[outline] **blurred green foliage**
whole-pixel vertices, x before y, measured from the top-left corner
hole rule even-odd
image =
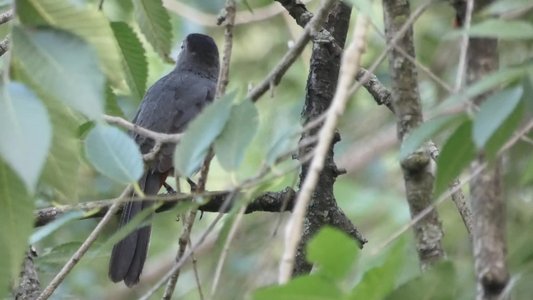
[[[3,72],[0,104],[2,116],[0,134],[0,282],[4,287],[18,273],[17,265],[30,237],[30,212],[35,208],[112,198],[119,194],[124,186],[108,178],[129,163],[138,172],[140,157],[125,155],[132,160],[109,164],[109,155],[135,152],[134,145],[128,142],[105,145],[108,151],[84,152],[85,146],[94,149],[106,143],[91,142],[91,137],[103,128],[102,112],[131,119],[145,90],[172,68],[183,37],[192,32],[211,34],[219,46],[223,46],[223,27],[215,26],[216,16],[224,5],[224,0],[181,1],[191,10],[186,12],[172,4],[178,0],[104,0],[102,12],[98,10],[99,0],[16,0],[16,19],[0,26],[0,39],[9,36],[11,51],[0,57]],[[348,174],[337,179],[335,193],[339,205],[370,242],[359,252],[350,239],[331,229],[324,230],[309,245],[309,259],[318,263],[317,271],[281,287],[258,288],[275,284],[282,247],[282,234],[287,214],[257,213],[245,216],[229,251],[215,299],[420,299],[472,299],[475,289],[472,254],[469,238],[453,203],[447,201],[438,208],[446,234],[443,243],[448,259],[427,273],[420,275],[411,233],[407,232],[390,244],[382,244],[411,218],[404,199],[403,182],[398,162],[400,147],[394,139],[394,117],[384,107],[378,107],[367,91],[359,90],[351,99],[339,125],[342,141],[335,146],[339,167],[348,169]],[[443,183],[460,174],[475,148],[489,147],[492,153],[497,153],[517,128],[532,120],[533,112],[533,40],[529,31],[533,20],[532,11],[509,22],[493,16],[528,6],[528,0],[500,1],[491,6],[479,17],[492,18],[471,29],[474,35],[504,38],[500,42],[501,70],[466,88],[461,93],[452,94],[419,69],[420,89],[425,114],[433,119],[448,108],[495,87],[507,88],[474,114],[466,114],[433,128],[422,128],[410,150],[430,137],[442,148]],[[240,200],[244,204],[262,191],[276,191],[297,184],[298,170],[296,160],[275,164],[276,158],[296,148],[301,128],[299,118],[303,101],[312,46],[310,44],[273,91],[256,103],[257,119],[237,120],[247,127],[238,135],[239,125],[231,122],[219,138],[220,131],[212,138],[224,154],[214,159],[207,190],[228,189],[257,174],[265,163],[274,167],[268,178],[256,187],[246,190]],[[107,262],[113,240],[115,224],[108,226],[93,247],[55,293],[55,299],[130,299],[140,295],[168,270],[176,252],[181,225],[175,218],[183,209],[177,208],[153,218],[153,234],[147,264],[139,285],[130,290],[107,280]],[[533,134],[529,133],[505,154],[505,193],[508,209],[508,257],[512,279],[511,293],[515,299],[527,299],[533,292],[533,236],[523,229],[533,228],[533,169],[532,146]],[[302,31],[288,15],[279,13],[268,19],[240,24],[235,27],[229,89],[241,91],[232,104],[232,114],[254,108],[236,105],[248,87],[262,81]],[[457,72],[459,31],[452,27],[453,11],[447,1],[438,1],[414,25],[417,60],[450,85],[454,85]],[[56,228],[39,234],[37,266],[42,284],[46,284],[86,237],[98,220],[57,220]],[[230,226],[235,219],[233,213],[224,217],[204,246],[195,253],[200,281],[204,294],[209,294],[215,268]],[[182,271],[175,294],[178,299],[199,299],[197,283],[190,263]],[[362,66],[369,66],[383,50],[385,43],[381,35],[371,30]],[[239,13],[259,12],[278,5],[269,0],[238,1]],[[215,216],[207,213],[195,223],[192,239],[194,243]],[[382,33],[381,4],[376,1],[365,9]],[[21,162],[11,145],[25,145],[28,139],[31,160]],[[383,63],[374,73],[386,87],[391,82]],[[13,114],[27,102],[40,107],[35,114]],[[13,100],[5,90],[18,84],[26,93]],[[16,121],[25,123],[31,129],[13,136]],[[11,9],[12,1],[1,1],[2,12]],[[50,128],[52,132],[49,145],[41,140]],[[211,20],[210,26],[204,26],[195,21],[201,18]],[[246,149],[239,154],[230,150],[236,145]],[[307,6],[313,11],[320,1],[311,1]],[[458,127],[466,138],[456,141]],[[471,149],[464,149],[465,139],[470,139]],[[131,175],[121,182],[133,182],[135,176]],[[415,8],[422,0],[410,1]],[[521,97],[512,93],[522,89]],[[350,23],[357,18],[355,9]]]

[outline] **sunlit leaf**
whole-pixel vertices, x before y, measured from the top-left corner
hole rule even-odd
[[[39,91],[54,99],[58,100],[83,113],[90,118],[99,118],[103,112],[104,76],[97,67],[96,58],[89,46],[79,38],[66,32],[52,29],[26,30],[16,26],[13,29],[13,41],[14,55],[24,72],[31,81],[32,85],[38,87]]]
[[[122,56],[126,79],[132,95],[136,102],[141,100],[145,93],[148,70],[147,63],[143,46],[136,34],[130,27],[128,24],[121,22],[112,22],[111,24],[114,34],[119,46]]]
[[[279,300],[322,300],[341,299],[342,293],[334,283],[322,277],[315,275],[306,276],[298,277],[292,280],[287,284],[280,286],[273,286],[259,289],[254,293],[252,298],[255,300],[270,300],[274,299]]]
[[[85,141],[85,149],[87,157],[94,167],[101,173],[118,182],[126,184],[135,182],[143,175],[143,160],[137,145],[129,135],[115,127],[102,124],[97,124],[89,133]]]
[[[120,85],[123,78],[122,68],[118,48],[108,21],[101,11],[99,11],[94,7],[88,6],[78,1],[60,0],[16,0],[16,12],[22,23],[32,26],[39,25],[48,25],[69,31],[81,37],[91,45],[96,51],[100,60],[100,64],[93,62],[95,66],[100,65],[106,74],[116,85]],[[81,54],[73,51],[71,55],[76,55],[81,59]],[[58,44],[59,47],[64,46],[63,42]]]
[[[45,160],[49,150],[52,137],[52,131],[48,114],[45,107],[35,94],[23,85],[19,83],[8,83],[0,88],[0,155],[25,183],[27,189],[32,193],[44,166]]]
[[[185,133],[176,147],[174,155],[174,167],[177,173],[183,176],[190,177],[200,168],[203,161],[208,152],[210,146],[220,134],[224,128],[227,121],[230,115],[234,94],[231,93],[207,106],[189,125]]]
[[[486,99],[480,107],[479,111],[476,115],[473,126],[473,138],[478,149],[482,149],[497,130],[513,112],[519,103],[523,93],[523,88],[520,86],[497,92]]]
[[[435,186],[435,194],[440,195],[444,190],[460,173],[472,161],[475,156],[475,146],[472,140],[472,121],[467,120],[460,126],[455,131],[448,139],[444,145],[437,160],[437,172]]]
[[[239,167],[244,157],[244,152],[256,133],[258,126],[258,113],[254,104],[250,100],[246,100],[241,103],[233,106],[227,123],[222,132],[215,142],[215,152],[220,163],[226,170],[230,171]]]
[[[18,278],[20,269],[25,253],[28,248],[28,238],[32,232],[33,224],[33,214],[34,204],[23,183],[11,169],[0,159],[0,259],[0,285],[4,287],[0,292],[0,296],[2,300],[8,291],[7,287]]]
[[[448,115],[439,117],[425,122],[408,135],[406,139],[402,143],[400,151],[400,159],[403,160],[409,155],[417,150],[422,144],[430,139],[439,132],[443,130],[456,123],[459,123],[467,117],[463,114],[456,115]]]
[[[319,274],[323,274],[330,278],[339,280],[346,276],[349,271],[353,269],[355,260],[359,250],[357,243],[354,239],[349,237],[346,233],[334,228],[326,226],[321,229],[312,239],[307,246],[307,259],[318,266],[318,270]]]
[[[170,19],[166,10],[163,5],[161,0],[135,0],[134,3],[136,19],[142,32],[154,49],[164,60],[168,60],[171,48],[172,33],[171,28]]]

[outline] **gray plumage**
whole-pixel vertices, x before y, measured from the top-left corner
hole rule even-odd
[[[217,46],[209,36],[198,34],[189,34],[182,43],[182,49],[178,56],[176,67],[168,74],[160,79],[147,91],[133,120],[136,125],[155,131],[165,133],[179,133],[185,130],[189,122],[196,117],[205,106],[212,101],[214,97],[219,69],[219,58]],[[146,257],[150,236],[151,229],[149,225],[138,229],[128,235],[114,246],[109,265],[109,276],[113,282],[124,281],[127,286],[132,286],[138,282]],[[157,194],[168,175],[173,175],[172,156],[175,148],[174,144],[165,144],[161,148],[157,159],[151,162],[143,176],[138,183],[146,195],[153,195]],[[119,226],[123,226],[142,210],[151,206],[152,202],[128,202],[123,209]],[[148,153],[154,145],[154,141],[141,135],[133,134],[134,138],[143,154]]]

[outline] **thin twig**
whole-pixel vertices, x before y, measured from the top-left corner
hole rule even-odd
[[[197,287],[200,300],[204,300],[204,296],[203,294],[200,280],[197,265],[197,260],[194,252],[191,252],[191,258],[193,270]],[[189,239],[188,243],[190,248],[190,246],[192,244],[191,240]]]
[[[213,230],[216,224],[219,222],[223,215],[220,211],[219,213],[204,232],[197,242],[197,243],[190,247],[189,251],[184,254],[178,262],[176,262],[170,270],[148,291],[139,299],[142,300],[148,300],[155,292],[161,288],[164,283],[168,281],[171,276],[178,270],[181,268],[186,261],[199,246],[204,242],[207,237]],[[222,206],[220,210],[224,211],[236,195],[236,192],[228,195]]]
[[[123,118],[109,115],[104,115],[103,118],[107,123],[119,126],[128,130],[149,138],[154,140],[155,142],[166,143],[178,143],[183,133],[171,134],[161,133],[150,130],[139,126],[128,121]]]
[[[229,67],[231,58],[233,42],[233,30],[235,21],[236,9],[236,5],[234,0],[227,0],[226,4],[224,9],[225,11],[223,19],[225,20],[225,33],[223,54],[222,67],[220,70],[215,97],[217,99],[221,98],[225,93],[226,88],[229,82]]]
[[[217,27],[217,15],[204,12],[199,10],[180,1],[168,0],[163,0],[163,5],[170,11],[197,24],[208,27]],[[244,10],[236,11],[235,25],[241,25],[268,20],[284,12],[284,9],[275,3],[273,3],[262,7],[254,8],[252,12],[248,10]],[[306,0],[304,2],[310,2]]]
[[[479,174],[489,165],[485,162],[474,169],[470,173],[464,180],[438,197],[431,205],[427,207],[414,217],[407,223],[390,236],[382,243],[370,252],[371,255],[375,255],[379,253],[404,233],[421,220],[429,213],[447,199],[454,193],[455,193]],[[502,147],[496,155],[501,156],[515,145],[521,138],[523,136],[533,129],[533,120],[524,126],[516,131],[516,132]]]
[[[227,237],[216,267],[211,292],[210,299],[215,299],[215,293],[217,288],[224,263],[228,253],[231,242],[234,238],[236,234],[237,230],[239,226],[242,221],[246,208],[244,205],[239,211],[232,225]]]
[[[466,13],[464,23],[464,27],[462,37],[461,39],[460,54],[457,72],[454,92],[457,93],[462,89],[464,82],[464,77],[466,73],[466,69],[467,55],[469,44],[469,33],[471,22],[471,18],[474,6],[474,0],[465,0],[467,4],[466,5]]]
[[[179,244],[178,251],[176,257],[176,261],[179,261],[184,254],[188,243],[190,240],[190,236],[192,229],[196,216],[197,209],[193,209],[184,221],[183,231],[179,239]],[[176,284],[180,274],[179,268],[169,279],[163,295],[162,299],[167,300],[171,300],[176,286]]]
[[[368,25],[368,20],[366,16],[359,16],[355,28],[352,41],[346,50],[342,58],[338,84],[336,90],[335,95],[329,108],[326,119],[319,133],[319,141],[314,151],[314,155],[304,182],[299,192],[293,212],[286,227],[285,238],[285,245],[280,264],[279,283],[285,283],[290,279],[292,272],[296,250],[301,237],[304,217],[306,212],[309,200],[318,180],[319,174],[323,168],[324,160],[330,143],[333,137],[338,118],[343,114],[348,97],[348,91],[355,78],[360,62],[361,56],[364,50],[366,34]]]
[[[394,233],[382,243],[371,251],[370,252],[371,255],[375,255],[379,253],[390,245],[394,241],[411,228],[441,204],[447,199],[454,193],[461,189],[463,186],[469,182],[482,171],[486,168],[487,164],[480,165],[476,170],[472,170],[471,174],[458,185],[450,189],[443,194],[423,210],[419,212],[416,216],[413,216],[409,222],[404,225]]]
[[[303,50],[306,44],[310,41],[312,33],[316,32],[324,20],[330,7],[334,1],[332,0],[328,0],[317,12],[315,16],[311,20],[305,27],[304,31],[301,36],[287,53],[283,57],[281,61],[276,66],[267,76],[264,81],[257,85],[249,92],[247,97],[256,102],[261,96],[273,86],[276,86],[280,81],[282,77],[288,69],[296,60]]]
[[[39,296],[36,300],[43,300],[48,299],[78,262],[80,261],[83,256],[94,242],[105,226],[120,208],[122,203],[131,193],[132,188],[129,185],[109,209],[105,215],[78,249],[67,262],[56,276],[52,280]]]
[[[215,99],[220,99],[224,94],[229,81],[229,68],[231,59],[233,40],[233,30],[235,19],[236,5],[234,0],[227,0],[224,10],[224,16],[219,19],[221,24],[225,19],[225,38],[224,43],[222,65],[220,71],[215,94]],[[176,261],[180,261],[184,254],[188,243],[190,239],[191,230],[195,220],[198,208],[194,208],[189,214],[189,217],[187,218],[183,232],[179,239],[179,249],[176,257]],[[194,193],[201,193],[205,192],[205,188],[209,172],[210,163],[213,156],[212,150],[210,150],[204,161],[201,171],[200,179]],[[163,297],[164,300],[171,300],[180,272],[181,268],[177,268],[172,274],[168,280]],[[191,248],[191,256],[193,252]]]
[[[434,73],[430,69],[420,62],[414,57],[410,55],[401,47],[394,43],[392,45],[395,51],[399,53],[405,58],[416,66],[420,70],[427,75],[448,92],[452,92],[453,88],[447,83]],[[385,35],[382,33],[376,25],[373,25],[375,30],[378,34],[382,38],[386,39]]]

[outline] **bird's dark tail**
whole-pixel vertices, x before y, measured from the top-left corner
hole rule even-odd
[[[114,245],[109,264],[109,277],[114,282],[119,282],[123,280],[126,285],[130,287],[138,283],[140,275],[142,271],[147,254],[151,231],[151,226],[147,225],[136,230]],[[139,182],[142,189],[145,195],[156,195],[164,181],[164,176],[157,172],[151,172],[148,170],[143,176]],[[126,203],[123,209],[119,225],[120,227],[124,226],[142,210],[151,206],[153,202],[149,201],[133,201]]]

